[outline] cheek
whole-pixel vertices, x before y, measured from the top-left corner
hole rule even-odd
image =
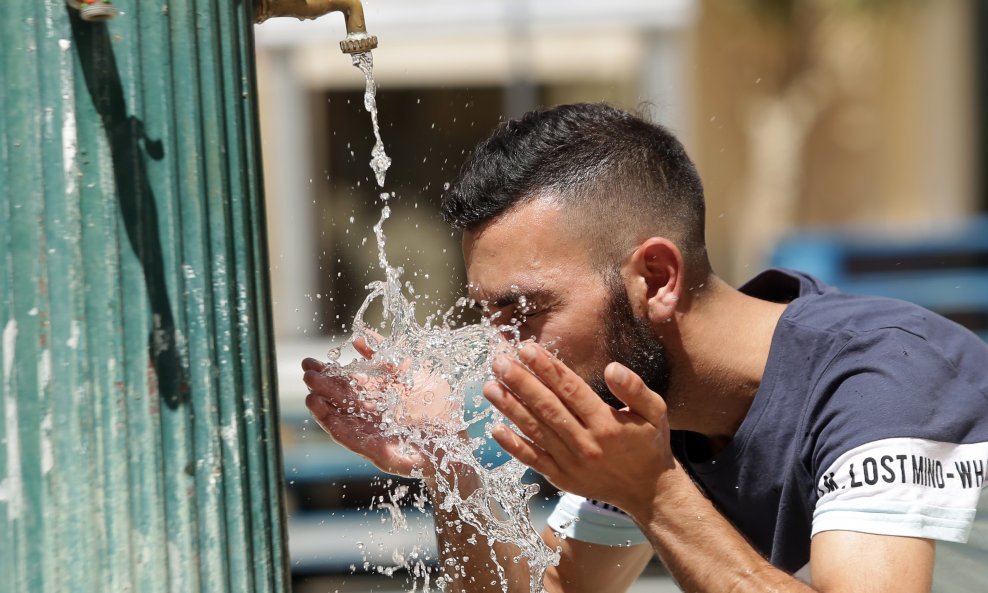
[[[563,362],[584,379],[600,371],[609,362],[601,324],[585,322],[569,324],[546,322],[534,338],[554,352]]]

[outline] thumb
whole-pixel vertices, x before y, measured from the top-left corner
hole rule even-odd
[[[369,328],[362,329],[363,335],[355,339],[352,344],[359,354],[364,358],[368,360],[372,358],[376,350],[376,346],[382,342],[384,338],[381,334]]]
[[[638,375],[620,363],[612,362],[605,369],[604,378],[612,394],[625,404],[633,412],[637,414],[653,425],[658,426],[664,422],[667,410],[666,405],[662,397],[647,387]]]
[[[374,348],[370,345],[365,337],[360,337],[353,341],[353,345],[356,351],[365,359],[370,360],[374,354]]]

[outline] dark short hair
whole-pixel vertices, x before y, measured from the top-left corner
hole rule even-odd
[[[572,208],[578,219],[585,221],[588,230],[597,229],[598,240],[624,250],[624,243],[659,234],[675,241],[687,260],[708,268],[702,274],[709,272],[704,239],[704,200],[701,179],[681,143],[665,128],[640,117],[600,103],[578,103],[530,112],[518,119],[501,123],[488,139],[479,144],[463,165],[458,179],[442,198],[442,214],[447,223],[458,230],[472,230],[517,206],[542,197],[558,200],[565,208]]]

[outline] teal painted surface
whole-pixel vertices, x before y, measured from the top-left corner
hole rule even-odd
[[[122,15],[106,24],[84,23],[59,0],[6,3],[0,34],[0,395],[0,592],[111,592],[286,591],[287,577],[280,465],[254,86],[251,7],[245,2],[118,0]]]

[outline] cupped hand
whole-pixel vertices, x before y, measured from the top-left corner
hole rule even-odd
[[[310,390],[305,403],[317,423],[339,443],[370,461],[382,471],[403,476],[420,475],[428,477],[435,471],[436,451],[406,443],[396,432],[407,434],[414,431],[427,444],[431,437],[445,436],[456,432],[462,419],[461,403],[450,396],[450,388],[444,380],[429,374],[427,368],[408,372],[408,363],[399,368],[385,364],[378,365],[373,373],[344,376],[331,376],[324,373],[327,366],[316,359],[308,358],[302,361],[303,379]],[[366,359],[373,359],[373,350],[364,338],[354,341],[354,348]],[[398,395],[397,405],[386,405],[388,392]]]
[[[526,344],[519,352],[519,361],[503,355],[495,360],[494,369],[497,380],[484,385],[484,396],[516,425],[521,435],[503,425],[493,429],[493,436],[508,453],[539,472],[560,489],[590,498],[607,501],[631,513],[652,503],[659,488],[659,477],[664,471],[677,467],[669,445],[669,428],[664,400],[648,388],[636,374],[616,362],[605,368],[605,379],[611,392],[627,406],[618,411],[604,403],[583,379],[538,344]]]

